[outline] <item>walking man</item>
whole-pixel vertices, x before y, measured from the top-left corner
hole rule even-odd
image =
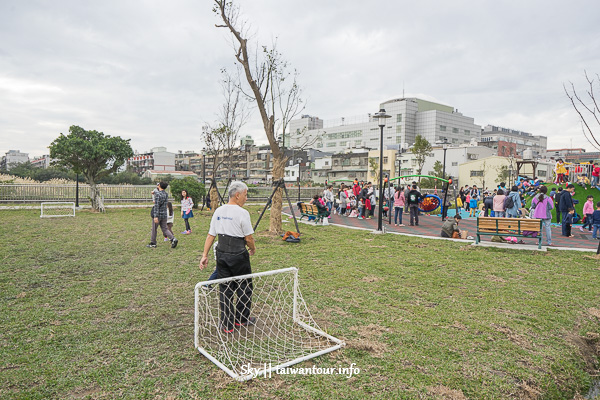
[[[157,227],[160,226],[164,237],[167,237],[171,242],[171,247],[174,248],[178,245],[178,241],[167,227],[167,209],[168,195],[165,190],[169,185],[165,182],[160,182],[157,187],[158,191],[154,192],[154,205],[151,211],[151,216],[153,220],[151,235],[151,242],[145,247],[156,248]]]
[[[243,207],[247,199],[248,187],[243,182],[235,181],[229,186],[229,203],[217,208],[212,217],[208,234],[206,238],[202,258],[199,266],[202,271],[208,264],[208,253],[217,235],[218,241],[216,249],[217,279],[233,277],[242,275],[251,274],[250,256],[255,254],[256,250],[250,215]],[[251,278],[240,281],[232,281],[220,284],[220,330],[224,333],[232,333],[234,328],[257,323],[255,317],[250,317],[251,299],[253,287]],[[234,305],[234,292],[237,297],[237,301]]]

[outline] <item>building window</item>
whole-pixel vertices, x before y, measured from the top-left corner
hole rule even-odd
[[[330,165],[329,164],[329,161],[325,161],[324,164],[326,166]]]
[[[446,130],[446,126],[442,125],[439,126],[440,130],[440,131],[445,132]]]
[[[546,171],[544,170],[538,170],[537,175],[539,177],[546,177],[547,175]]]
[[[337,143],[336,145],[336,142],[328,142],[326,146],[329,147],[336,147]]]
[[[470,135],[470,130],[464,130],[464,132],[466,135]]]
[[[323,143],[317,143],[316,146],[318,148],[323,148]]]
[[[399,126],[396,126],[396,133],[398,133],[398,134],[402,132],[402,128],[401,130],[402,126],[401,125],[397,125]]]
[[[388,158],[389,157],[385,156],[383,158],[383,164],[387,164],[388,162]]]
[[[452,132],[454,133],[458,133],[458,128],[452,128]]]
[[[467,157],[470,160],[477,160],[479,155],[477,154],[468,154]]]
[[[484,175],[484,171],[477,171],[471,170],[470,172],[470,176],[473,177],[483,177]]]
[[[402,121],[402,114],[397,114],[397,123],[403,122]]]
[[[458,162],[452,162],[452,164],[450,165],[454,166],[458,166]]]
[[[401,144],[402,142],[402,136],[396,136],[396,144]]]
[[[291,171],[291,176],[294,177],[295,175],[295,171]]]
[[[334,166],[338,166],[339,164],[339,160],[335,159],[337,160],[334,160],[333,164]]]
[[[349,166],[350,164],[350,159],[346,159],[342,160],[342,166]]]
[[[341,146],[345,146],[344,147],[347,145],[347,141],[342,141],[338,144]]]

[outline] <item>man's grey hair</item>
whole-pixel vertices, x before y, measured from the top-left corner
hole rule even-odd
[[[243,182],[239,181],[234,181],[230,184],[228,193],[229,197],[230,198],[234,198],[237,193],[241,193],[248,190],[248,189],[247,185]]]

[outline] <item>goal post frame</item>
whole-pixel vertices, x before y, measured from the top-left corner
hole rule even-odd
[[[40,205],[40,218],[65,217],[74,217],[75,215],[75,202],[42,202]],[[65,206],[60,208],[62,208],[71,210],[71,212],[67,215],[62,214],[60,215],[44,215],[44,205],[52,206],[56,206],[63,205]]]
[[[345,346],[345,342],[330,335],[320,329],[311,326],[300,319],[298,311],[298,292],[299,287],[298,278],[298,268],[293,267],[282,269],[263,272],[199,282],[194,287],[195,301],[194,336],[194,345],[199,352],[225,372],[231,377],[237,381],[246,381],[259,376],[270,377],[272,373],[290,366],[337,350]],[[230,281],[261,277],[284,273],[293,273],[293,309],[292,311],[294,323],[305,330],[313,334],[321,336],[332,342],[333,346],[294,359],[277,365],[265,364],[265,368],[260,369],[253,374],[240,375],[225,365],[210,354],[208,350],[201,346],[199,338],[200,322],[199,318],[200,296],[201,287],[207,285],[216,285]]]

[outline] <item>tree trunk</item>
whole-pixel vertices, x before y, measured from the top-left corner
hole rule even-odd
[[[270,224],[269,231],[274,234],[279,234],[283,232],[282,227],[282,219],[281,215],[282,211],[282,199],[283,191],[280,187],[273,196],[270,214]],[[279,152],[278,156],[273,158],[273,167],[272,171],[273,179],[273,183],[283,178],[285,170],[285,163],[286,159],[282,152]]]
[[[92,179],[88,177],[87,179],[90,186],[91,196],[90,198],[91,202],[92,210],[95,211],[100,211],[100,201],[99,197],[100,197],[96,182]]]
[[[219,207],[220,202],[219,199],[219,195],[217,191],[216,187],[212,186],[209,194],[210,196],[211,210],[215,211],[214,210]]]

